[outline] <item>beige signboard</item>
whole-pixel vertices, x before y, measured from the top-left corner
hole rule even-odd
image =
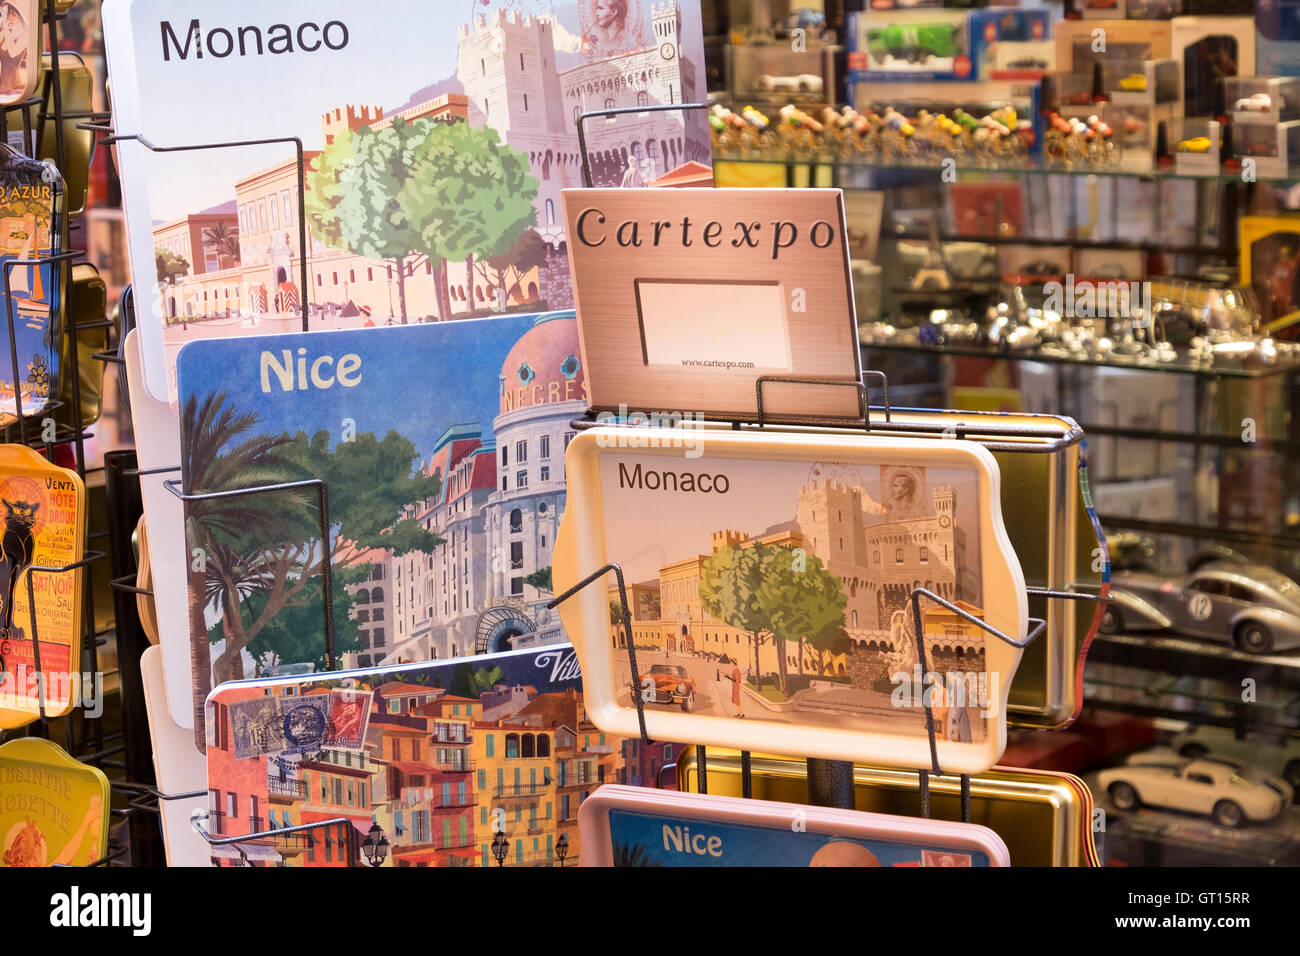
[[[674,410],[742,420],[757,418],[756,381],[765,376],[829,379],[850,383],[860,382],[861,368],[850,279],[842,192],[834,189],[748,190],[570,189],[563,192],[568,247],[589,398],[594,409]],[[852,418],[860,416],[858,396],[854,388],[775,382],[763,387],[764,414],[782,418]]]

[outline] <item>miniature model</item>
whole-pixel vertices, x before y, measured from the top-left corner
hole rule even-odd
[[[1147,80],[1145,75],[1140,73],[1134,73],[1122,78],[1119,82],[1119,86],[1121,90],[1132,92],[1145,92],[1147,88]]]
[[[1211,755],[1245,761],[1266,759],[1272,767],[1279,768],[1276,773],[1294,788],[1300,787],[1300,740],[1288,736],[1264,737],[1252,732],[1240,739],[1229,728],[1206,726],[1192,729],[1176,736],[1170,742],[1170,747],[1187,759],[1196,759]]]
[[[1227,758],[1209,757],[1189,760],[1166,748],[1155,748],[1130,757],[1126,765],[1101,771],[1099,783],[1119,810],[1134,810],[1143,804],[1207,815],[1221,826],[1236,827],[1248,822],[1266,822],[1275,818],[1290,805],[1295,791],[1286,781]]]
[[[756,83],[758,89],[765,92],[787,92],[820,93],[823,89],[823,78],[814,74],[803,74],[788,76],[776,76],[765,74],[758,76]]]
[[[1113,576],[1112,602],[1103,615],[1101,630],[1107,634],[1127,630],[1161,629],[1232,643],[1246,653],[1259,654],[1300,647],[1300,585],[1267,566],[1212,561],[1198,568],[1183,582],[1152,574],[1122,573]]]
[[[1266,93],[1257,93],[1237,100],[1233,106],[1234,111],[1267,112],[1272,108],[1272,101],[1270,95]],[[1279,109],[1284,105],[1279,101]]]
[[[1211,144],[1210,138],[1202,136],[1179,142],[1176,148],[1178,152],[1203,154],[1209,152]]]
[[[919,24],[906,26],[893,25],[868,32],[868,51],[873,60],[886,65],[899,60],[912,64],[924,64],[934,59],[951,59],[960,52],[957,42],[957,27],[947,24]]]

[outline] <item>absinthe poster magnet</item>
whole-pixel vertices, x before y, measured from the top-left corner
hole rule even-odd
[[[158,154],[131,140],[117,145],[133,274],[157,277],[149,305],[139,296],[140,331],[148,388],[161,401],[173,397],[175,350],[190,338],[299,331],[305,299],[312,331],[566,308],[572,305],[560,189],[583,185],[577,118],[589,110],[692,102],[704,96],[703,43],[698,0],[634,0],[608,5],[590,0],[389,0],[363,5],[335,0],[291,0],[274,5],[238,0],[215,7],[201,0],[110,0],[103,14],[116,129],[165,147],[298,137],[306,165],[303,209],[292,142]],[[586,127],[586,146],[594,180],[601,185],[645,185],[712,161],[704,112],[667,111]],[[306,225],[308,288],[302,289],[300,231]]]
[[[57,384],[59,333],[58,325],[60,285],[57,266],[48,260],[62,251],[63,181],[53,163],[28,158],[0,143],[0,267],[8,277],[8,296],[1,295],[13,333],[14,352],[10,353],[7,334],[0,337],[0,427],[14,423],[19,412],[25,416],[37,415],[49,404],[52,388]]]

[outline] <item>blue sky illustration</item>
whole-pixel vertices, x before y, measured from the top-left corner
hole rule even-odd
[[[511,347],[534,324],[536,314],[437,323],[191,341],[181,348],[177,361],[179,396],[182,407],[191,394],[203,399],[210,391],[226,391],[233,406],[241,412],[252,411],[259,416],[258,432],[272,434],[325,429],[338,439],[345,419],[354,419],[357,434],[374,432],[379,439],[393,429],[413,442],[421,458],[428,458],[445,429],[453,424],[479,423],[486,441],[491,441],[492,420],[499,412],[500,367]],[[264,349],[279,357],[288,348],[296,361],[298,348],[306,348],[308,362],[321,355],[358,355],[361,360],[361,383],[355,387],[282,391],[274,374],[269,376],[272,392],[262,392],[259,360]]]

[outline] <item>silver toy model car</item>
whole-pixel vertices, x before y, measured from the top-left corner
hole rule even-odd
[[[1104,634],[1124,631],[1165,630],[1230,643],[1246,653],[1261,654],[1300,647],[1300,585],[1271,568],[1259,565],[1217,561],[1198,566],[1184,581],[1146,573],[1122,572],[1112,576],[1112,602],[1107,607],[1100,626]]]

